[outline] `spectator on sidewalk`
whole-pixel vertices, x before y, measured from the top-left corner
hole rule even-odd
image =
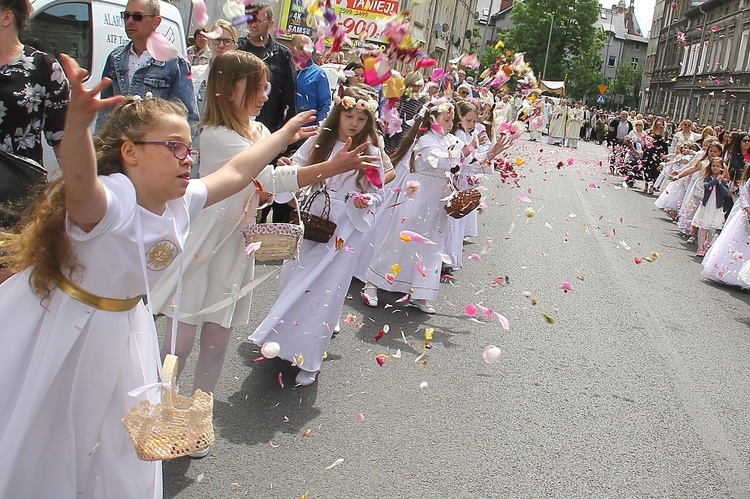
[[[124,22],[126,34],[131,41],[113,50],[107,58],[102,75],[112,80],[112,84],[101,92],[102,99],[117,95],[146,97],[147,92],[156,98],[181,101],[188,111],[188,120],[192,127],[199,120],[192,83],[189,77],[191,70],[189,62],[179,55],[167,61],[156,61],[146,48],[147,39],[154,33],[161,22],[159,0],[130,0],[121,16]],[[99,113],[96,126],[97,131],[101,128],[110,112],[110,108]]]
[[[208,38],[205,36],[206,30],[205,28],[200,28],[195,31],[193,38],[194,38],[194,44],[187,48],[187,58],[191,65],[191,66],[204,65],[208,64],[212,54],[208,44]]]
[[[307,35],[297,34],[292,37],[291,44],[291,49],[297,74],[297,86],[296,107],[298,112],[311,109],[317,110],[316,122],[323,122],[328,114],[331,103],[331,92],[326,72],[321,67],[314,63],[313,55],[314,51],[312,40]]]

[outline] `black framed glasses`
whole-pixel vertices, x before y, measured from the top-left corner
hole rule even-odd
[[[157,17],[157,15],[140,13],[140,12],[131,13],[127,11],[121,11],[121,18],[126,21],[131,18],[136,22],[142,21],[144,17]]]
[[[745,138],[740,141],[742,142],[750,142],[750,138]]]
[[[190,147],[185,143],[178,141],[135,141],[134,144],[139,145],[161,145],[170,147],[175,158],[179,160],[185,160],[189,155],[196,161],[198,154],[198,150]]]
[[[229,38],[220,38],[216,39],[211,39],[211,43],[214,45],[218,46],[219,45],[230,46],[236,43],[235,39]]]

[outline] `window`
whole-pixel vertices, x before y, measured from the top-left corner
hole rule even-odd
[[[642,45],[643,44],[638,43],[634,43],[634,50],[640,50]]]
[[[608,65],[608,67],[615,67],[616,63],[616,57],[614,56],[609,56]]]
[[[632,58],[631,60],[631,64],[634,69],[637,69],[639,65],[639,59],[637,58]]]
[[[74,57],[80,66],[89,71],[91,70],[91,21],[90,4],[84,3],[66,3],[55,5],[36,14],[32,19],[23,42],[48,53],[59,59],[59,53],[66,53]]]
[[[601,16],[600,14],[601,19],[607,20],[607,16],[606,12],[601,12]]]

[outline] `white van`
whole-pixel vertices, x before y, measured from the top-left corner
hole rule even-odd
[[[22,35],[23,42],[57,57],[62,53],[72,56],[80,66],[88,71],[90,76],[86,83],[90,87],[99,81],[107,58],[111,51],[118,46],[128,41],[121,13],[125,8],[128,0],[32,0],[33,12],[29,28]],[[162,1],[161,6],[162,21],[157,30],[165,35],[181,54],[186,55],[186,43],[181,14],[176,6]],[[45,167],[50,171],[57,169],[57,162],[51,148],[45,143],[44,159]]]

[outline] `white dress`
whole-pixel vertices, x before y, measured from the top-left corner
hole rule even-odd
[[[671,211],[678,212],[681,206],[687,190],[688,186],[693,178],[693,176],[686,176],[678,180],[669,182],[655,202],[654,204],[659,208],[665,211]],[[679,173],[693,166],[704,154],[700,152],[693,155],[690,159],[688,163],[674,170]]]
[[[248,259],[245,250],[245,242],[241,232],[245,225],[254,224],[258,201],[255,186],[251,183],[245,189],[207,208],[191,223],[189,236],[185,246],[184,274],[180,312],[180,321],[197,326],[205,322],[215,323],[227,328],[244,326],[249,323],[252,295],[251,290],[243,295],[238,292],[250,284],[254,277],[254,259]],[[252,141],[225,127],[206,127],[201,134],[202,159],[201,174],[205,176],[218,170],[232,158],[253,145]],[[179,265],[172,265],[151,292],[155,310],[172,318],[174,311],[174,297],[179,279]],[[257,177],[267,192],[285,192],[298,190],[296,166],[273,167],[267,166]],[[235,301],[214,312],[200,313],[233,295]],[[261,140],[271,134],[262,124]],[[246,217],[244,211],[247,205],[248,211]]]
[[[710,279],[727,284],[748,288],[750,285],[740,278],[740,272],[743,266],[750,258],[750,225],[748,221],[746,208],[750,206],[750,181],[741,186],[739,199],[734,205],[723,228],[708,250],[702,262],[703,267],[702,274]]]
[[[362,243],[363,232],[368,231],[374,219],[374,210],[383,198],[381,190],[362,180],[374,202],[372,206],[362,209],[356,208],[349,193],[361,191],[356,183],[357,172],[349,172],[329,178],[324,182],[331,198],[330,220],[338,224],[335,233],[328,243],[319,243],[306,240],[302,242],[299,261],[288,260],[284,263],[280,277],[276,300],[266,317],[249,338],[259,346],[269,341],[278,342],[281,347],[279,357],[295,364],[307,371],[319,371],[334,328],[338,323],[345,298],[347,294]],[[292,158],[295,163],[306,164],[313,148],[316,137],[310,137]],[[318,215],[322,213],[325,198],[321,192],[315,199],[309,211]],[[331,152],[332,157],[345,143],[337,142]],[[367,154],[379,156],[379,150],[372,146]],[[342,240],[338,250],[336,242]]]
[[[380,243],[385,237],[389,229],[397,204],[403,202],[409,202],[410,194],[404,192],[405,180],[409,170],[409,155],[407,154],[394,168],[395,175],[394,179],[383,187],[384,195],[383,200],[375,210],[375,218],[370,230],[364,234],[354,273],[353,276],[364,283],[367,269]]]
[[[128,312],[108,312],[89,307],[55,288],[43,306],[28,284],[29,269],[0,284],[0,313],[4,319],[0,360],[0,452],[4,464],[0,468],[0,498],[149,498],[162,496],[161,462],[139,461],[121,419],[144,396],[130,398],[128,391],[157,381],[158,348],[152,318],[141,302]],[[136,205],[135,188],[124,174],[101,176],[109,200],[105,217],[88,234],[67,220],[66,233],[83,269],[73,276],[78,285],[93,294],[111,298],[132,298],[146,293],[140,253],[145,249],[149,283],[154,283],[179,252],[190,220],[205,205],[206,191],[204,183],[192,180],[184,197],[170,202],[161,217]],[[140,217],[145,248],[139,248],[135,230]],[[158,400],[158,392],[146,394]]]
[[[703,184],[703,171],[707,164],[708,160],[702,160],[700,169],[689,176],[690,182],[683,197],[679,212],[678,227],[684,232],[689,234],[692,230],[692,222],[695,212],[702,203],[704,189]]]
[[[458,139],[450,134],[444,137],[431,130],[418,140],[414,150],[414,171],[408,174],[405,181],[418,181],[421,187],[411,202],[401,203],[395,210],[389,230],[368,269],[366,279],[381,289],[392,292],[409,293],[413,299],[432,300],[437,299],[441,268],[441,258],[439,254],[444,252],[445,231],[451,227],[443,199],[451,193],[450,185],[446,173],[459,164],[460,148]],[[431,245],[414,242],[403,242],[399,234],[405,230],[416,232],[436,243]],[[393,264],[400,264],[400,270],[393,280],[387,279],[387,274],[393,274]],[[419,262],[426,272],[424,278],[418,269]]]
[[[568,107],[568,120],[566,126],[566,138],[577,139],[580,137],[580,130],[583,124],[584,120],[584,109],[580,108],[572,107]]]
[[[719,193],[716,185],[705,204],[702,203],[702,199],[694,214],[692,221],[692,226],[704,229],[720,229],[723,227],[724,219],[724,214],[723,207],[717,207],[717,196]]]

